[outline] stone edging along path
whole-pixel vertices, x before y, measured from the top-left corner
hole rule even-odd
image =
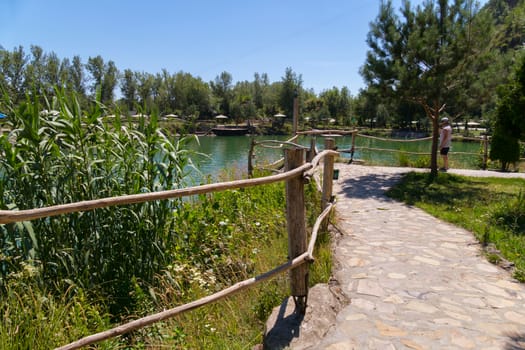
[[[310,290],[306,315],[296,315],[291,298],[275,311],[267,323],[265,348],[272,349],[489,349],[525,349],[525,285],[515,282],[508,272],[487,262],[480,249],[479,244],[470,232],[441,221],[418,209],[392,200],[383,195],[385,191],[410,169],[336,164],[340,171],[339,180],[333,185],[337,199],[337,218],[338,238],[334,250],[335,267],[332,282],[328,285],[318,285]],[[464,171],[450,171],[470,176],[500,176],[525,178],[525,174]]]

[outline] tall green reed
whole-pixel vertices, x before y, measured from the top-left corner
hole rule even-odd
[[[76,98],[57,91],[57,97],[43,106],[35,99],[30,99],[16,107],[10,107],[9,122],[10,133],[0,137],[0,188],[2,192],[0,203],[2,209],[19,210],[128,194],[172,189],[182,186],[189,160],[185,147],[188,137],[173,138],[161,132],[155,115],[132,123],[120,117],[107,118],[108,110],[96,101],[88,111],[81,108]],[[110,297],[113,312],[117,314],[131,305],[129,295],[133,288],[133,279],[147,283],[166,265],[172,240],[167,224],[171,222],[172,213],[181,203],[176,200],[113,207],[14,224],[0,226],[1,241],[0,279],[4,283],[27,262],[39,270],[41,284],[51,284],[60,290],[74,286]],[[46,114],[43,109],[59,111]]]

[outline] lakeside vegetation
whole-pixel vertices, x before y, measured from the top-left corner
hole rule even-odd
[[[442,174],[436,179],[430,183],[428,174],[416,173],[409,173],[396,185],[388,191],[388,195],[393,198],[418,207],[438,218],[464,228],[474,233],[485,249],[489,261],[509,268],[508,260],[515,265],[512,269],[514,277],[521,282],[525,282],[525,179],[464,177],[450,174]]]
[[[0,344],[3,349],[49,349],[130,320],[192,301],[245,279],[267,271],[287,261],[287,236],[285,218],[284,183],[194,197],[188,200],[166,200],[108,208],[0,226],[0,311],[6,321],[0,325]],[[1,191],[0,208],[4,210],[28,209],[134,193],[152,192],[184,187],[193,155],[185,145],[193,136],[169,136],[159,127],[156,115],[131,122],[117,118],[107,119],[104,105],[96,104],[91,110],[83,110],[74,96],[58,95],[45,108],[36,100],[28,100],[12,109],[8,123],[12,133],[1,135],[0,182]],[[261,340],[264,323],[269,312],[289,294],[287,276],[281,276],[253,290],[219,304],[104,342],[101,348],[147,348],[156,344],[184,349],[216,347],[244,349]],[[331,265],[325,232],[317,262],[310,275],[312,283],[328,281]],[[320,200],[314,185],[308,185],[308,222],[311,227],[320,210]],[[230,168],[223,179],[239,178],[244,172]],[[58,114],[40,113],[44,108],[58,110]]]
[[[35,45],[28,54],[21,46],[11,51],[0,48],[0,111],[8,116],[2,121],[12,133],[0,135],[0,208],[4,210],[27,209],[125,194],[150,192],[183,187],[192,155],[186,147],[194,126],[219,114],[228,114],[236,124],[256,119],[268,123],[276,112],[292,116],[294,97],[298,93],[301,123],[306,128],[329,124],[339,128],[358,126],[408,128],[416,121],[430,129],[441,112],[463,122],[478,120],[490,128],[510,120],[517,140],[525,131],[522,119],[511,120],[498,106],[496,86],[507,86],[501,97],[510,102],[509,112],[521,111],[523,81],[511,71],[523,60],[523,37],[524,1],[491,0],[483,10],[466,13],[468,2],[458,0],[458,8],[405,9],[406,19],[417,13],[421,27],[402,22],[386,0],[369,36],[371,50],[363,73],[369,86],[354,97],[344,86],[316,94],[303,86],[302,76],[288,67],[280,81],[271,83],[267,75],[254,73],[254,81],[233,83],[232,75],[224,71],[211,83],[185,72],[156,74],[117,69],[116,64],[96,55],[83,64],[79,57],[63,60]],[[49,349],[135,318],[190,301],[268,269],[287,259],[282,184],[210,195],[187,201],[178,200],[147,203],[0,226],[0,311],[5,321],[0,326],[1,349]],[[409,203],[436,203],[436,212],[448,213],[446,219],[459,222],[478,234],[482,243],[493,243],[502,255],[492,250],[488,258],[496,262],[503,257],[516,262],[515,276],[524,281],[522,203],[521,182],[506,185],[453,177],[442,173],[433,183],[417,177],[397,195]],[[270,310],[289,293],[285,277],[277,278],[259,288],[196,311],[101,344],[102,349],[168,347],[180,349],[207,348],[245,349],[261,341],[263,324]],[[330,274],[329,237],[325,232],[309,282],[326,282]],[[184,118],[184,131],[167,132],[160,118],[173,113]],[[309,225],[320,207],[313,188],[309,188]],[[470,42],[453,40],[464,35],[468,23],[469,33],[482,33],[486,42],[473,35]],[[129,114],[148,114],[129,120]],[[429,34],[421,40],[416,40],[420,33]],[[114,94],[120,86],[122,99]],[[389,53],[381,50],[388,47],[395,49]],[[230,172],[225,179],[239,175]],[[494,200],[489,207],[483,201]],[[450,16],[436,20],[450,11]]]

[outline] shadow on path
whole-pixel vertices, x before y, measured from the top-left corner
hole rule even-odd
[[[281,304],[274,327],[266,334],[265,339],[264,349],[269,349],[278,350],[287,348],[294,338],[298,338],[300,334],[300,327],[304,317],[302,313],[295,311],[287,316],[284,316],[288,313],[286,311],[289,306],[290,298]]]
[[[384,201],[393,201],[384,195],[385,191],[387,190],[400,180],[404,174],[369,174],[345,179],[341,184],[345,197],[351,198],[366,199],[374,198]]]
[[[505,349],[503,350],[525,350],[525,333],[511,333],[506,335],[509,337],[509,342],[505,345]]]

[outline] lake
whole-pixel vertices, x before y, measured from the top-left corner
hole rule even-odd
[[[197,162],[204,177],[209,176],[215,180],[221,172],[237,169],[243,172],[247,172],[248,162],[248,154],[252,138],[257,141],[268,140],[274,140],[283,141],[287,140],[292,136],[199,136],[199,143],[191,143],[192,150],[208,155],[204,159],[192,158]],[[400,156],[399,152],[369,150],[364,148],[382,149],[386,150],[391,149],[401,150],[407,152],[415,152],[428,154],[428,160],[430,156],[431,140],[400,142],[393,139],[388,141],[374,138],[366,138],[359,136],[356,140],[356,146],[357,150],[354,155],[354,159],[364,160],[365,164],[398,166],[401,159],[406,157],[413,159],[419,157],[414,155]],[[452,144],[450,158],[451,167],[460,168],[478,168],[481,160],[483,147],[481,142],[463,142],[457,141]],[[257,146],[255,164],[262,164],[277,160],[283,156],[283,150],[269,149]],[[339,150],[351,149],[352,136],[333,137]],[[309,147],[311,136],[300,136],[296,143]],[[317,135],[316,142],[318,149],[324,149],[324,137]],[[341,152],[341,157],[350,160],[350,154]],[[475,155],[462,153],[475,153]]]

